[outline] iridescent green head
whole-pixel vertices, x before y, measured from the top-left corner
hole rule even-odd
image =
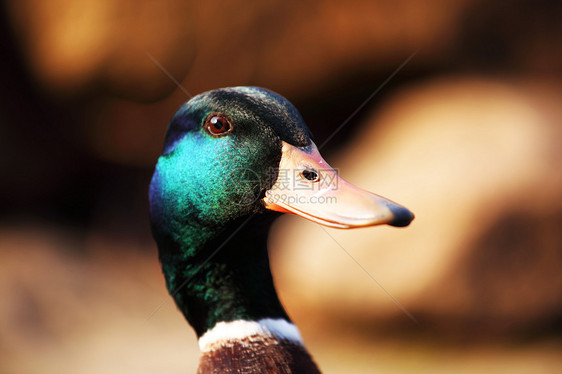
[[[185,224],[197,222],[203,229],[212,229],[236,218],[262,210],[264,205],[261,199],[265,190],[273,184],[281,157],[282,141],[298,147],[305,147],[311,143],[309,131],[297,109],[283,97],[266,89],[254,87],[234,87],[205,92],[193,98],[180,107],[170,122],[166,136],[163,154],[158,161],[150,188],[151,219],[155,233],[167,231],[179,236]]]
[[[356,187],[340,178],[321,156],[312,140],[308,129],[296,108],[284,98],[270,91],[254,87],[236,87],[210,91],[197,96],[185,103],[172,118],[166,136],[163,153],[157,163],[150,187],[150,208],[151,222],[168,288],[176,303],[199,336],[221,321],[248,320],[255,321],[265,318],[288,318],[276,295],[270,271],[266,241],[271,215],[253,215],[268,210],[293,213],[328,227],[349,228],[386,224],[397,226],[408,226],[414,215],[400,205]]]

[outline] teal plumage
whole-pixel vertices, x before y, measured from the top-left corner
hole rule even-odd
[[[254,299],[233,282],[237,281],[247,283],[245,277],[238,276],[238,264],[243,262],[252,276],[264,281],[261,287],[268,290],[270,296],[267,305],[278,305],[272,316],[286,316],[275,295],[268,264],[265,242],[248,241],[260,245],[251,247],[232,239],[215,258],[199,269],[209,254],[241,224],[240,218],[253,214],[266,212],[264,206],[257,200],[247,204],[248,197],[256,197],[273,183],[271,172],[276,172],[281,156],[281,138],[303,145],[310,141],[308,129],[292,105],[278,95],[259,88],[237,88],[212,91],[196,97],[181,107],[171,121],[166,137],[163,155],[159,158],[150,187],[150,201],[152,225],[169,291],[173,294],[176,302],[199,336],[218,321],[250,316],[242,302]],[[201,124],[208,115],[215,112],[225,113],[236,126],[236,132],[232,136],[216,138],[208,134]],[[253,234],[258,231],[253,226],[264,219],[260,218],[247,225]],[[255,176],[250,183],[243,183],[246,171]],[[193,280],[179,289],[180,285],[193,275]],[[230,258],[229,253],[236,253],[236,258]],[[286,123],[281,129],[279,123]],[[245,236],[243,231],[238,236]]]
[[[405,208],[355,188],[342,195],[343,200],[352,202],[349,216],[330,213],[301,212],[302,207],[272,202],[270,194],[278,188],[281,164],[300,160],[307,173],[295,169],[306,183],[316,183],[311,177],[333,172],[319,169],[317,165],[324,165],[313,143],[311,134],[299,113],[289,101],[271,91],[254,87],[237,87],[210,91],[197,96],[183,105],[172,118],[166,135],[163,153],[156,166],[149,190],[151,223],[168,289],[180,310],[196,332],[203,350],[200,372],[249,372],[318,373],[317,368],[303,346],[299,335],[278,299],[271,274],[267,249],[267,232],[272,221],[279,213],[271,211],[293,212],[327,225],[354,227],[383,223],[401,226],[409,223],[413,217]],[[354,204],[358,210],[365,202],[346,199],[355,195],[372,200],[379,211],[370,218],[353,218]]]

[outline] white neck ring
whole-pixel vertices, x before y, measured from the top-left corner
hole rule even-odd
[[[266,318],[258,321],[238,320],[230,322],[219,322],[212,328],[203,334],[199,339],[199,344],[201,351],[206,352],[222,345],[232,343],[253,337],[271,338],[290,341],[298,344],[303,345],[302,339],[298,328],[293,324],[283,319],[276,319]]]

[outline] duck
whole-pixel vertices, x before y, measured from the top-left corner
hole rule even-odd
[[[287,99],[268,89],[257,87],[230,87],[204,92],[185,102],[173,116],[166,131],[163,150],[157,161],[149,188],[150,223],[167,289],[179,310],[196,333],[201,353],[197,373],[320,373],[319,368],[305,346],[299,330],[289,317],[278,297],[270,268],[267,241],[268,228],[280,214],[291,213],[330,228],[350,229],[384,224],[397,227],[408,226],[415,216],[408,209],[392,201],[357,187],[343,179],[321,156],[311,134],[300,113]]]

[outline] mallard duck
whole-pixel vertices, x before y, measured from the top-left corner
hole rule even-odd
[[[299,330],[292,322],[278,299],[270,269],[267,247],[267,233],[272,220],[282,212],[296,214],[325,226],[336,228],[351,228],[385,224],[396,226],[407,226],[413,218],[412,213],[400,205],[356,187],[342,179],[322,158],[300,113],[288,100],[270,90],[254,87],[235,87],[209,91],[194,97],[182,105],[172,118],[165,137],[164,148],[155,168],[149,191],[151,224],[168,290],[176,304],[196,333],[202,353],[197,373],[319,373],[318,368],[304,346]]]

